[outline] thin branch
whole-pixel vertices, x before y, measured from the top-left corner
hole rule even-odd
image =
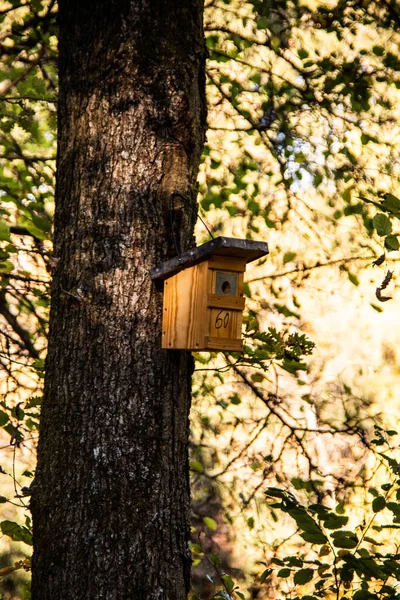
[[[7,305],[5,298],[5,293],[0,294],[0,314],[4,317],[7,322],[22,341],[26,349],[29,353],[32,358],[37,359],[40,357],[39,353],[36,349],[30,338],[29,332],[21,326],[17,319],[10,311]]]
[[[43,47],[36,60],[32,62],[30,66],[18,76],[14,79],[9,81],[9,83],[5,86],[0,94],[0,98],[1,97],[8,93],[10,89],[17,85],[20,81],[24,80],[29,74],[39,63],[44,50]]]
[[[337,264],[345,264],[350,262],[361,261],[368,261],[376,259],[375,255],[370,256],[360,256],[337,259],[323,263],[318,262],[313,265],[308,266],[302,265],[287,271],[283,272],[266,275],[248,280],[248,283],[252,283],[260,281],[267,279],[274,279],[286,276],[297,273],[303,273],[311,271],[315,269],[320,268],[326,267]]]
[[[8,96],[10,97],[6,97],[2,98],[2,101],[9,102],[16,102],[24,100],[31,101],[39,101],[58,104],[58,100],[56,99],[51,99],[42,97],[26,96]]]

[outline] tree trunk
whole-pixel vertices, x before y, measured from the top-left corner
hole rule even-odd
[[[153,288],[148,269],[194,244],[193,228],[196,217],[196,179],[205,131],[204,67],[205,57],[202,23],[203,0],[60,0],[60,60],[59,137],[54,244],[54,265],[49,345],[36,478],[32,487],[34,538],[32,600],[115,600],[147,599],[184,600],[188,591],[191,559],[187,544],[189,530],[188,431],[192,365],[190,353],[161,350],[162,295]]]

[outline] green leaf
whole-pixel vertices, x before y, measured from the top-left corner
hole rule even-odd
[[[374,216],[373,221],[373,225],[377,232],[379,236],[386,236],[392,232],[392,225],[390,220],[384,213],[379,213]]]
[[[5,497],[3,496],[0,496],[0,503],[5,503],[9,500]]]
[[[278,498],[285,499],[286,497],[286,495],[284,491],[279,488],[272,487],[268,487],[265,491],[265,493],[266,495],[274,498]]]
[[[345,510],[343,504],[339,503],[338,503],[335,508],[335,512],[340,515],[344,515]]]
[[[9,419],[8,415],[4,411],[0,411],[0,427],[2,427],[8,423]]]
[[[229,595],[232,592],[235,586],[235,583],[229,575],[225,575],[221,577],[223,581],[225,586],[228,593]]]
[[[309,52],[307,50],[303,49],[299,49],[298,52],[298,54],[299,58],[304,59],[309,57]]]
[[[290,360],[284,359],[284,360],[281,366],[285,370],[290,373],[294,375],[300,370],[307,371],[307,365],[303,362],[299,362],[294,360]]]
[[[352,600],[373,600],[378,597],[374,595],[373,595],[367,590],[362,589],[355,592],[356,593],[352,596]]]
[[[12,262],[8,260],[6,260],[0,262],[0,273],[8,273],[13,271],[14,270],[14,266]]]
[[[243,290],[244,296],[251,298],[251,291],[250,286],[246,281],[243,285]]]
[[[387,502],[386,506],[395,516],[396,517],[400,518],[400,503],[392,502]]]
[[[295,155],[295,162],[300,164],[304,162],[305,162],[306,158],[305,154],[302,152],[300,152]]]
[[[31,234],[39,239],[44,240],[49,239],[49,235],[39,228],[33,223],[33,222],[30,221],[26,222],[26,227],[27,229]]]
[[[385,508],[386,506],[386,502],[385,498],[381,495],[373,499],[372,506],[372,508],[375,513],[379,512]]]
[[[341,538],[333,541],[333,545],[338,548],[345,549],[352,549],[356,547],[358,542],[356,540],[349,538]]]
[[[289,577],[291,573],[291,570],[288,568],[282,568],[284,569],[280,569],[277,574],[278,577],[285,578]]]
[[[294,252],[288,252],[284,254],[283,260],[283,264],[287,264],[287,263],[292,261],[296,256],[296,253]]]
[[[25,415],[25,413],[18,405],[13,408],[12,407],[11,413],[14,418],[19,421],[22,421]]]
[[[272,574],[273,570],[274,569],[268,568],[265,570],[264,570],[260,577],[260,583],[262,583]]]
[[[326,529],[334,530],[346,525],[348,521],[348,517],[346,516],[335,515],[334,513],[331,513],[328,518],[324,521],[324,525]]]
[[[365,536],[363,540],[374,545],[381,546],[382,544],[382,543],[369,536]]]
[[[313,579],[314,573],[313,569],[302,569],[296,572],[294,576],[294,583],[297,585],[303,585],[307,583]]]
[[[221,559],[218,553],[211,553],[209,557],[210,561],[213,566],[219,567],[221,564]]]
[[[217,529],[217,523],[213,518],[209,517],[203,517],[203,521],[207,528],[213,531],[216,531]]]
[[[326,519],[332,514],[330,510],[325,506],[319,503],[316,503],[309,506],[309,510],[318,515],[318,517],[322,520]]]
[[[275,302],[274,306],[277,311],[281,314],[282,314],[286,317],[290,317],[292,316],[297,318],[298,320],[300,317],[300,315],[290,309],[285,305],[280,304]]]
[[[14,522],[6,520],[0,523],[0,528],[3,534],[9,536],[13,541],[17,542],[21,541],[29,545],[32,545],[32,535],[28,528],[21,526]]]
[[[285,563],[286,561],[288,567],[303,567],[303,561],[300,557],[296,556],[285,557]]]
[[[380,307],[376,305],[371,303],[370,305],[373,309],[379,313],[383,312],[383,309]]]
[[[263,16],[261,16],[257,18],[257,29],[267,29],[269,24],[268,21],[267,17]]]
[[[359,279],[353,274],[349,272],[348,273],[348,278],[351,283],[355,286],[359,286]]]
[[[25,407],[27,409],[33,408],[39,406],[41,406],[42,402],[42,397],[40,396],[35,396],[31,398],[30,398],[27,403]]]
[[[369,142],[373,142],[378,143],[378,140],[375,138],[367,134],[363,133],[361,136],[361,143],[364,145],[368,144]]]
[[[352,549],[356,547],[358,543],[358,539],[355,533],[351,531],[335,531],[331,536],[333,540],[333,545],[338,548],[347,549]]]
[[[388,193],[386,193],[382,202],[382,207],[396,216],[400,216],[400,200],[392,194]]]
[[[383,50],[385,49],[381,46],[374,45],[372,49],[373,53],[377,56],[383,56],[385,51]]]
[[[237,405],[241,404],[241,400],[238,394],[234,394],[234,395],[230,397],[230,402],[235,405]]]
[[[293,508],[288,510],[288,514],[295,520],[298,527],[307,533],[322,533],[321,529],[311,516],[302,508]]]
[[[396,235],[389,235],[387,236],[386,236],[384,244],[386,249],[389,251],[395,251],[399,249],[400,245]]]
[[[323,180],[323,176],[321,173],[317,173],[314,177],[313,181],[313,185],[316,187],[317,187],[321,184]]]
[[[203,473],[204,471],[203,465],[200,462],[196,461],[191,461],[190,464],[190,468],[191,470],[199,473]]]
[[[46,218],[38,215],[32,215],[32,220],[35,226],[40,230],[47,233],[51,231],[51,225],[50,221]]]
[[[305,533],[300,534],[303,539],[308,542],[319,545],[322,545],[327,543],[328,539],[322,532],[316,533],[305,532]]]
[[[10,229],[8,225],[3,221],[0,221],[0,240],[10,241]]]

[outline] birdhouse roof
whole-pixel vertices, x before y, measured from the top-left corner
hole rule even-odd
[[[268,245],[264,242],[224,237],[219,237],[202,245],[187,251],[157,266],[150,270],[150,275],[157,287],[162,287],[163,281],[171,277],[182,270],[191,267],[204,261],[215,255],[240,258],[244,258],[248,263],[268,254]]]

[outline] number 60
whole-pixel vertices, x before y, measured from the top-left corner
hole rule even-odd
[[[221,310],[217,315],[215,322],[215,327],[216,329],[220,329],[222,327],[226,329],[229,323],[229,316],[230,318],[229,312],[225,312],[225,313],[223,317],[220,315],[225,311]]]

